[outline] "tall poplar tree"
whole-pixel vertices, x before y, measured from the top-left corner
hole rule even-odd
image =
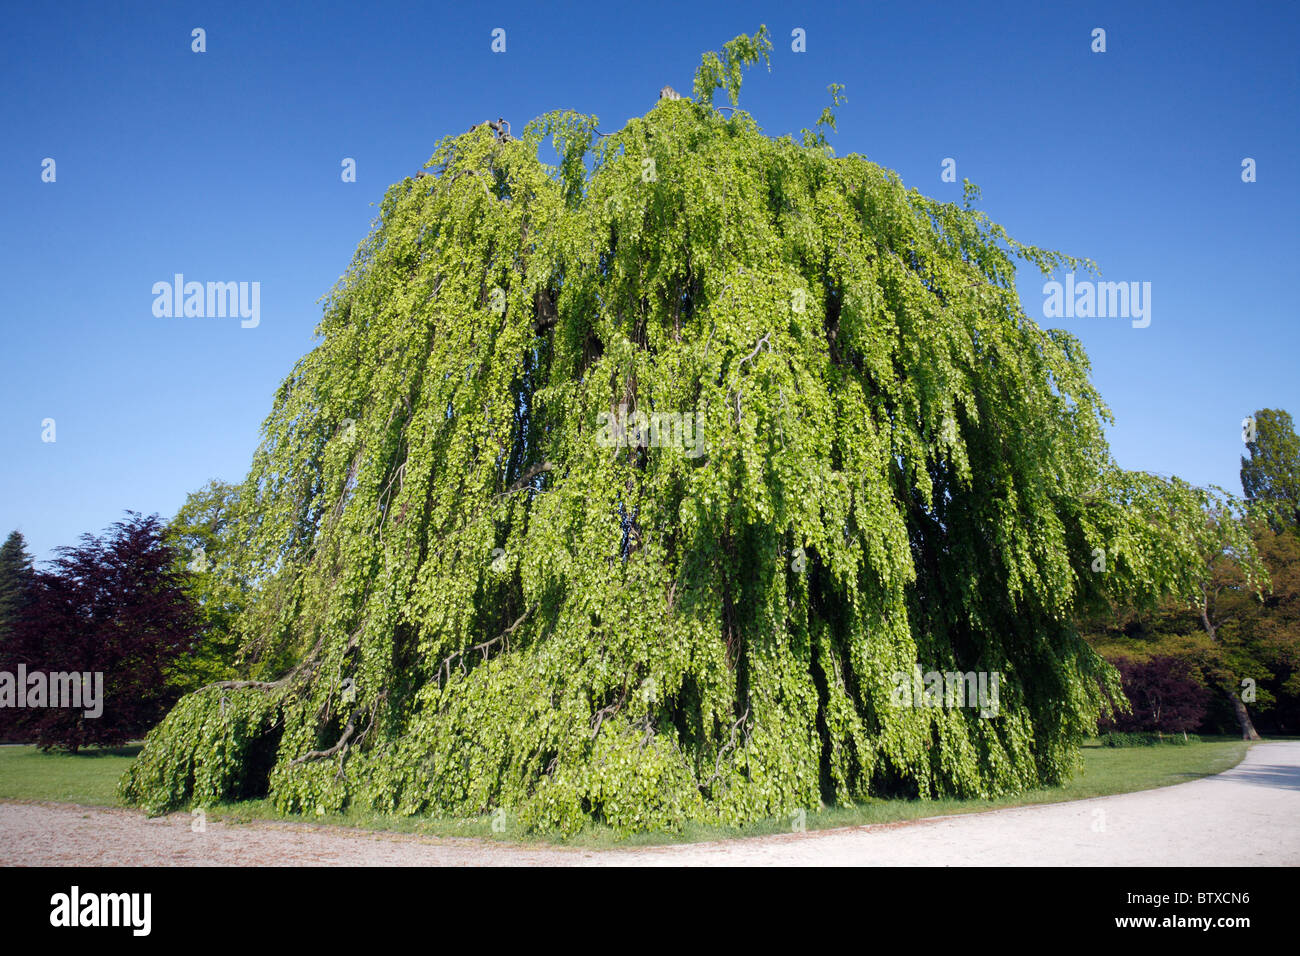
[[[15,618],[29,599],[34,568],[32,557],[26,548],[26,543],[22,533],[14,529],[0,547],[0,642],[4,641],[4,635],[11,629]]]
[[[1247,444],[1249,456],[1242,456],[1240,476],[1246,498],[1270,524],[1275,531],[1300,533],[1300,438],[1295,431],[1292,416],[1284,410],[1266,408],[1256,411],[1250,420],[1254,425],[1254,434]]]

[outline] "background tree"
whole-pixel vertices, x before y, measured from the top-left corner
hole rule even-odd
[[[706,820],[747,820],[879,793],[988,795],[1059,783],[1078,766],[1078,744],[1121,693],[1118,675],[1082,639],[1071,621],[1079,604],[1194,594],[1205,532],[1205,492],[1115,467],[1104,440],[1105,411],[1077,339],[1031,321],[1015,293],[1018,258],[1046,271],[1089,264],[1017,242],[975,209],[929,200],[858,155],[838,159],[824,142],[766,138],[748,113],[710,106],[719,87],[736,103],[742,69],[771,48],[764,29],[703,57],[693,100],[667,98],[617,132],[598,137],[596,117],[549,113],[506,142],[483,126],[439,144],[425,174],[389,188],[376,226],[327,304],[318,344],[281,385],[239,500],[240,573],[259,589],[241,618],[258,679],[219,682],[187,696],[152,734],[123,784],[125,798],[155,810],[264,790],[281,810],[334,809],[351,803],[403,813],[511,811],[525,827],[576,829],[592,818],[629,831]],[[1002,672],[999,713],[895,705],[896,675],[914,669]],[[1109,574],[1089,572],[1097,547],[1120,549]],[[548,135],[561,161],[550,168],[537,155]]]
[[[176,553],[176,569],[197,607],[198,625],[192,652],[178,657],[169,668],[168,683],[181,693],[187,693],[212,682],[234,678],[239,671],[237,661],[240,639],[237,627],[240,613],[245,607],[252,586],[238,572],[239,543],[234,537],[236,512],[238,507],[238,488],[227,483],[214,480],[188,496],[184,504],[166,528],[167,540]]]
[[[1246,499],[1266,518],[1275,531],[1300,531],[1300,437],[1295,433],[1291,414],[1284,410],[1264,408],[1255,412],[1253,416],[1256,433],[1254,441],[1247,443],[1249,456],[1242,456],[1241,480]]]
[[[13,530],[0,547],[0,644],[15,617],[27,600],[33,573],[33,561],[26,549],[25,539],[19,531]]]
[[[9,643],[13,625],[30,600],[33,572],[33,562],[21,533],[16,530],[11,532],[0,549],[0,668],[7,659]],[[20,739],[16,712],[7,708],[0,708],[0,741]]]
[[[1231,707],[1243,739],[1252,740],[1260,739],[1242,695],[1241,676],[1250,665],[1229,608],[1241,606],[1241,602],[1260,602],[1260,587],[1267,587],[1267,576],[1252,547],[1252,566],[1244,568],[1236,542],[1217,534],[1230,527],[1235,536],[1243,525],[1243,516],[1210,513],[1205,524],[1211,531],[1206,540],[1204,572],[1195,606],[1202,626],[1214,649],[1209,662],[1209,678]]]
[[[1121,659],[1115,662],[1123,680],[1124,692],[1132,706],[1131,710],[1103,723],[1103,728],[1112,728],[1122,731],[1151,731],[1162,735],[1166,733],[1186,733],[1197,729],[1204,719],[1210,694],[1188,661],[1179,657],[1158,655],[1145,660]]]
[[[1214,609],[1225,652],[1225,671],[1235,685],[1236,694],[1274,733],[1293,733],[1300,724],[1300,536],[1292,532],[1277,532],[1261,521],[1254,526],[1256,548],[1269,577],[1269,586],[1261,597],[1242,587],[1227,586],[1217,594]]]
[[[1152,609],[1121,605],[1094,616],[1082,625],[1092,646],[1114,664],[1126,659],[1142,661],[1157,657],[1173,657],[1185,662],[1197,681],[1213,692],[1202,729],[1214,733],[1238,732],[1247,740],[1262,726],[1278,733],[1295,726],[1299,682],[1295,677],[1300,648],[1300,595],[1297,590],[1300,562],[1293,536],[1279,536],[1263,527],[1256,544],[1269,584],[1262,597],[1230,559],[1217,561],[1207,567],[1207,576],[1196,600],[1168,599]]]
[[[1287,510],[1268,507],[1272,499],[1258,490],[1283,486],[1258,467],[1252,481],[1243,467],[1243,481],[1256,495],[1246,506],[1255,517],[1247,522],[1236,514],[1225,527],[1215,516],[1223,514],[1216,504],[1207,511],[1202,546],[1204,570],[1191,603],[1168,599],[1153,609],[1125,605],[1116,611],[1108,609],[1086,626],[1091,644],[1109,659],[1171,655],[1187,662],[1200,681],[1217,692],[1206,717],[1206,728],[1226,730],[1225,718],[1248,739],[1257,734],[1257,723],[1275,733],[1290,733],[1300,724],[1300,535],[1276,519]],[[1291,420],[1285,412],[1262,411],[1260,419],[1274,423],[1264,429],[1271,438],[1262,444],[1276,449],[1286,443],[1273,439],[1291,429],[1273,427]],[[1285,460],[1286,455],[1260,453],[1254,464]],[[1246,550],[1237,539],[1244,528],[1250,532],[1250,547]],[[1232,533],[1226,538],[1219,533],[1225,528]]]
[[[99,717],[85,717],[83,709],[46,707],[14,711],[21,729],[43,748],[60,747],[74,752],[88,745],[118,745],[150,728],[176,699],[166,686],[165,673],[176,657],[191,650],[196,631],[195,609],[176,570],[174,550],[164,541],[162,525],[156,516],[144,517],[128,512],[128,519],[115,523],[105,536],[84,535],[79,546],[60,548],[48,568],[34,573],[31,600],[16,621],[6,654],[5,669],[13,672],[21,662],[30,671],[103,673],[103,711]]]

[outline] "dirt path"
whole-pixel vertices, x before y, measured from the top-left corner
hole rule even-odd
[[[192,833],[188,813],[150,820],[135,812],[49,804],[0,803],[0,864],[151,865],[841,865],[1300,865],[1300,741],[1256,744],[1238,767],[1219,775],[1171,787],[1123,795],[895,824],[712,843],[609,851],[547,847],[530,848],[470,839],[441,839],[279,823],[232,825],[210,822],[205,833]]]

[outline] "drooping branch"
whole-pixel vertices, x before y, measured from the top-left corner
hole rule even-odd
[[[618,712],[622,705],[623,701],[621,700],[600,709],[593,717],[593,722],[594,726],[591,736],[593,740],[598,736],[603,722],[607,717],[611,717]]]
[[[438,669],[438,673],[446,673],[445,682],[450,681],[452,665],[461,661],[467,653],[480,652],[486,661],[489,650],[498,645],[505,645],[510,635],[515,632],[539,605],[534,603],[509,626],[502,633],[491,639],[462,650],[454,652],[443,660]]]
[[[230,690],[249,689],[274,690],[284,685],[289,680],[287,676],[274,682],[239,680],[229,680],[214,682],[203,686],[195,693],[200,693],[215,689]]]
[[[742,365],[754,359],[762,348],[766,346],[770,349],[770,331],[761,337],[756,343],[753,350],[745,358],[741,359],[737,366],[738,369]]]
[[[312,751],[290,761],[288,767],[296,766],[311,760],[325,759],[334,755],[345,747],[355,731],[355,715],[348,722],[340,738],[332,747],[322,751]]]
[[[756,358],[761,349],[766,346],[769,352],[771,351],[770,339],[771,331],[761,337],[756,343],[751,353],[737,363],[737,374],[739,374],[740,367]],[[742,391],[738,384],[735,392],[736,412],[736,419],[738,425],[741,419],[741,403]]]
[[[719,749],[715,762],[715,770],[708,780],[699,785],[702,790],[711,789],[713,784],[721,775],[721,762],[724,755],[735,748],[737,741],[736,737],[738,729],[747,722],[750,708],[746,707],[740,718],[730,727],[729,742]]]

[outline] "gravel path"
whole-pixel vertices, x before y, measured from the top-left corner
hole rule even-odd
[[[710,843],[609,851],[552,847],[525,847],[472,839],[443,839],[284,823],[232,825],[209,822],[205,833],[192,833],[188,813],[150,820],[134,811],[87,808],[63,804],[0,803],[0,865],[755,865],[1193,865],[1197,866],[1300,865],[1300,741],[1255,744],[1239,766],[1222,774],[1167,788],[1078,801],[882,825]]]

